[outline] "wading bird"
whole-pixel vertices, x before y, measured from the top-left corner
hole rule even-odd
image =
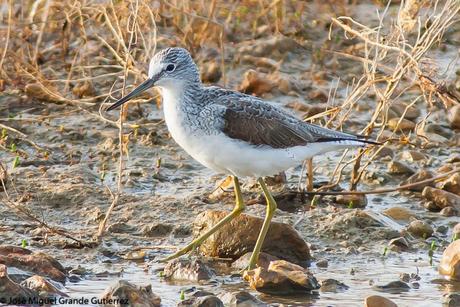
[[[107,110],[112,110],[152,87],[159,87],[162,91],[165,121],[172,137],[186,152],[203,165],[220,173],[231,175],[233,179],[236,202],[234,209],[218,223],[205,233],[177,252],[163,260],[173,259],[192,251],[210,236],[241,213],[245,209],[238,177],[255,177],[263,192],[267,203],[266,215],[250,260],[248,266],[249,270],[255,266],[271,221],[277,206],[275,201],[265,183],[263,177],[273,175],[300,164],[306,159],[330,151],[376,143],[356,136],[327,129],[303,122],[287,112],[258,98],[235,91],[214,86],[203,86],[198,68],[187,50],[180,48],[167,48],[157,53],[152,59],[149,66],[148,79],[141,84],[130,93],[113,104]]]

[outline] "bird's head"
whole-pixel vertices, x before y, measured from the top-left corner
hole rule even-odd
[[[155,54],[151,60],[149,66],[148,79],[141,84],[127,95],[116,102],[107,109],[109,111],[114,109],[152,87],[157,86],[161,88],[170,88],[181,87],[185,84],[190,83],[200,83],[200,76],[199,71],[190,54],[186,49],[175,47],[177,48],[166,48]]]

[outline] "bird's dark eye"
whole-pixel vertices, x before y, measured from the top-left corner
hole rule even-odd
[[[175,70],[176,66],[173,64],[168,64],[166,68],[167,73],[168,72],[171,72]]]

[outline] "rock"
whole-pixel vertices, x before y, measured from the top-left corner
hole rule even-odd
[[[388,165],[388,171],[390,174],[399,175],[411,175],[415,173],[415,170],[410,167],[404,163],[393,160]]]
[[[205,65],[201,70],[201,78],[202,82],[207,83],[217,83],[220,79],[222,75],[221,66],[217,62],[213,61],[209,65]]]
[[[243,78],[244,78],[241,84],[238,89],[242,92],[248,94],[254,94],[257,96],[261,96],[266,93],[270,92],[277,85],[272,80],[268,79],[266,75],[258,72],[254,70],[249,70],[245,72]]]
[[[243,277],[245,280],[249,282],[251,288],[263,293],[275,295],[284,295],[300,293],[308,293],[321,287],[316,279],[308,270],[296,265],[283,260],[279,260],[275,261],[272,261],[267,269],[260,267],[250,271],[245,271]]]
[[[438,187],[439,188],[446,191],[453,193],[459,196],[460,196],[460,173],[455,173],[439,184]]]
[[[250,258],[252,254],[252,252],[248,252],[239,258],[234,262],[232,264],[232,268],[239,270],[243,270],[247,268],[249,263]],[[257,263],[257,267],[269,268],[268,267],[271,261],[280,260],[279,258],[271,255],[264,252],[259,253],[259,258]]]
[[[321,281],[321,285],[320,290],[322,292],[333,292],[344,291],[349,289],[349,287],[343,283],[334,279],[328,279]]]
[[[200,260],[195,258],[190,259],[188,258],[180,258],[169,261],[164,268],[164,276],[166,279],[183,280],[194,281],[196,282],[204,280],[208,280],[215,277],[215,273],[207,266]]]
[[[365,298],[364,306],[367,307],[397,307],[397,306],[394,302],[387,298],[377,295],[373,295]]]
[[[423,196],[427,199],[434,202],[439,208],[443,208],[448,207],[448,206],[453,207],[457,210],[459,210],[460,208],[460,196],[457,195],[446,191],[435,188],[433,188],[428,186],[423,189],[422,196]]]
[[[414,130],[415,126],[416,126],[415,123],[407,119],[402,119],[400,123],[399,121],[401,120],[398,118],[393,118],[388,121],[388,125],[391,130],[393,130],[407,132]]]
[[[402,153],[400,157],[401,157],[401,159],[411,162],[415,162],[423,160],[426,160],[427,158],[426,156],[418,151],[412,150],[407,150],[403,152]]]
[[[143,229],[142,231],[143,235],[150,237],[158,237],[165,236],[172,232],[173,228],[174,228],[173,225],[169,224],[161,223],[157,223],[153,225],[146,225]]]
[[[316,266],[322,268],[327,268],[328,266],[328,260],[326,259],[320,259],[322,260],[318,260],[316,263]]]
[[[427,238],[431,236],[434,232],[433,228],[429,224],[424,221],[420,220],[413,220],[407,227],[407,231],[414,235],[415,236],[423,238]]]
[[[460,306],[460,294],[458,293],[447,293],[443,294],[443,299],[442,304],[443,302],[443,307],[456,307]]]
[[[420,109],[414,106],[407,108],[407,105],[406,105],[402,103],[394,103],[389,107],[390,115],[389,113],[390,118],[395,118],[399,119],[404,113],[404,118],[409,120],[413,120],[417,119],[420,115],[421,114]]]
[[[402,281],[398,280],[399,281],[393,281],[383,285],[376,285],[371,288],[378,291],[380,291],[392,293],[399,293],[407,291],[411,290],[410,289],[409,285]]]
[[[297,42],[293,39],[286,36],[279,35],[275,36],[270,36],[270,38],[265,40],[260,39],[260,40],[250,42],[248,45],[240,47],[238,51],[241,55],[248,54],[255,56],[272,56],[272,53],[276,51],[283,55],[283,58],[287,52],[297,48],[299,46]]]
[[[451,127],[455,129],[460,129],[460,105],[454,105],[449,111],[448,116],[448,120]]]
[[[452,130],[448,127],[443,126],[438,124],[430,123],[426,125],[425,124],[424,131],[427,132],[429,134],[436,134],[448,139],[452,138],[453,134]],[[430,135],[426,135],[427,137]]]
[[[430,171],[422,169],[411,176],[401,183],[400,186],[411,184],[429,179],[434,177],[434,174]],[[428,183],[416,185],[410,188],[408,190],[420,192],[427,186],[434,186],[434,182],[430,182]]]
[[[200,247],[200,251],[205,255],[212,257],[216,257],[237,259],[247,252],[252,252],[260,230],[262,226],[263,219],[245,214],[241,214],[210,237]],[[298,264],[304,264],[310,260],[310,251],[308,245],[300,236],[294,228],[289,225],[272,221],[263,245],[262,251],[279,258]],[[225,216],[229,213],[215,210],[208,210],[198,215],[194,222],[194,237],[196,238],[212,227]]]
[[[222,301],[225,306],[232,307],[258,307],[267,306],[267,305],[249,293],[245,291],[236,291],[238,292],[233,292],[224,294],[221,298]]]
[[[424,209],[425,207],[428,211],[433,212],[438,212],[442,209],[438,207],[434,202],[430,201],[423,203]]]
[[[450,216],[454,216],[458,215],[458,211],[452,207],[444,207],[439,213],[440,215],[448,217]]]
[[[42,252],[33,252],[27,249],[14,246],[4,245],[0,245],[0,264],[4,264],[8,267],[15,267],[24,271],[31,272],[38,275],[45,276],[57,281],[64,283],[67,277],[67,273],[64,267],[54,258]]]
[[[156,307],[160,306],[161,302],[161,298],[152,291],[151,285],[143,286],[138,286],[128,282],[124,280],[119,280],[116,284],[109,287],[104,293],[101,298],[101,300],[105,300],[106,304],[100,304],[103,306],[143,306],[150,307],[148,306]],[[125,303],[113,303],[113,300],[122,301]],[[109,302],[112,300],[112,303]]]
[[[460,223],[457,223],[453,228],[452,233],[454,237],[456,234],[459,239],[460,237]]]
[[[395,238],[389,241],[389,245],[391,249],[391,250],[399,252],[400,251],[404,251],[409,249],[410,247],[408,240],[403,237],[397,237],[399,238]]]
[[[7,268],[4,264],[0,264],[0,305],[4,301],[9,303],[11,299],[18,303],[12,304],[13,305],[24,305],[28,303],[30,299],[39,299],[38,294],[34,291],[16,283],[12,281],[9,277],[7,273]]]
[[[376,157],[381,158],[388,158],[386,157],[392,158],[394,157],[394,153],[392,149],[387,147],[377,146],[376,147],[372,149],[372,154],[373,154],[378,151]]]
[[[446,276],[451,280],[460,280],[460,240],[455,240],[447,246],[443,253],[439,267],[439,273]]]
[[[21,285],[38,293],[40,297],[47,297],[60,296],[67,297],[69,296],[65,293],[59,290],[51,283],[41,276],[37,275],[35,275],[21,282]]]
[[[392,207],[383,211],[383,214],[395,220],[404,221],[409,221],[409,219],[415,216],[410,210],[403,207]]]
[[[208,295],[210,296],[193,297],[182,301],[177,304],[177,307],[224,307],[224,305],[222,301],[217,297],[213,295]]]
[[[355,195],[349,194],[351,195],[340,195],[336,196],[335,201],[336,203],[344,205],[350,208],[364,208],[367,204],[367,200],[366,195]]]

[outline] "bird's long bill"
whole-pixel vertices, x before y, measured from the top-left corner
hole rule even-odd
[[[155,80],[151,78],[149,78],[137,87],[131,92],[117,101],[108,108],[107,111],[110,111],[120,106],[128,101],[144,92],[150,88],[154,86]]]

